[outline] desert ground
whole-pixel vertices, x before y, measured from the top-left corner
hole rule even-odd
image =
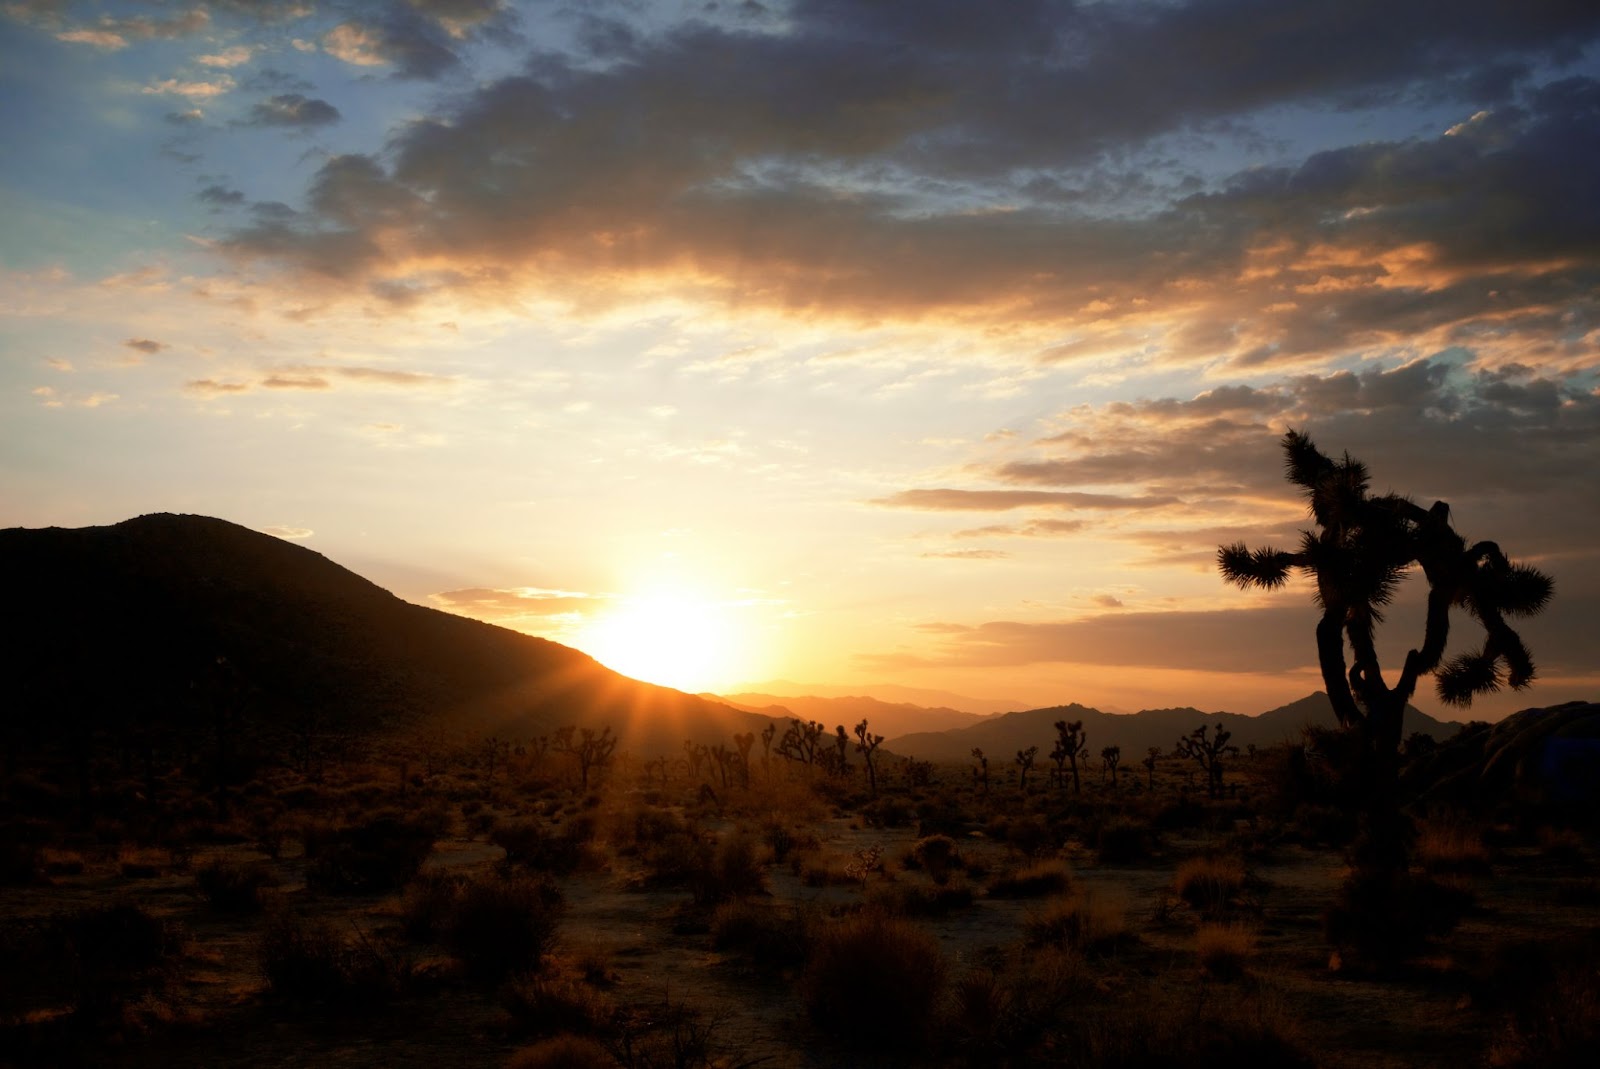
[[[879,753],[873,791],[858,758],[845,773],[755,749],[748,761],[613,759],[592,770],[587,789],[566,755],[488,739],[390,747],[329,762],[312,776],[276,766],[221,797],[182,776],[112,781],[90,815],[47,777],[12,776],[0,915],[6,951],[0,988],[1,1058],[24,1064],[151,1066],[616,1066],[1047,1065],[1520,1066],[1576,1064],[1593,1052],[1600,1010],[1594,912],[1600,897],[1593,833],[1548,812],[1413,812],[1412,904],[1360,925],[1347,893],[1350,821],[1286,745],[1228,759],[1216,798],[1196,764],[1172,753],[1107,778],[1100,761],[1074,778],[1042,761],[1019,786],[1017,763],[928,766]]]

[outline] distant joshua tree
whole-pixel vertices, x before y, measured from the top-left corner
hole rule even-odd
[[[581,790],[588,792],[591,771],[602,769],[610,763],[619,740],[611,734],[609,725],[598,734],[591,728],[578,729],[570,725],[557,729],[552,738],[552,750],[572,756],[577,761],[580,773]]]
[[[1147,770],[1147,787],[1153,791],[1154,787],[1153,777],[1156,766],[1162,752],[1160,747],[1151,746],[1147,748],[1147,755],[1141,762]]]
[[[1054,726],[1058,734],[1056,746],[1051,755],[1057,760],[1058,768],[1063,760],[1070,765],[1073,789],[1075,794],[1080,793],[1079,758],[1087,754],[1088,749],[1082,720],[1069,722],[1063,721],[1055,721]],[[1065,786],[1063,777],[1061,786]],[[1061,757],[1054,757],[1059,752]]]
[[[1174,753],[1194,759],[1207,777],[1208,797],[1217,798],[1222,795],[1223,773],[1222,759],[1226,756],[1239,753],[1238,747],[1228,743],[1232,733],[1220,724],[1215,724],[1215,733],[1208,737],[1208,725],[1202,724],[1189,734],[1177,740]]]
[[[1117,786],[1117,772],[1121,757],[1120,746],[1113,745],[1103,748],[1101,752],[1103,777],[1108,774],[1114,791]]]
[[[1534,661],[1506,617],[1527,617],[1544,610],[1554,592],[1551,578],[1534,568],[1511,563],[1494,541],[1468,542],[1452,528],[1449,505],[1439,500],[1427,509],[1400,495],[1370,496],[1368,469],[1347,454],[1338,461],[1322,454],[1304,433],[1290,430],[1282,440],[1288,480],[1304,492],[1317,531],[1303,531],[1299,550],[1250,549],[1242,543],[1218,547],[1218,567],[1225,579],[1243,588],[1278,589],[1295,569],[1313,582],[1321,616],[1315,630],[1322,679],[1338,721],[1359,740],[1359,774],[1366,806],[1365,864],[1386,872],[1405,872],[1405,831],[1398,812],[1398,766],[1405,708],[1423,674],[1433,673],[1439,700],[1459,707],[1504,685],[1521,690],[1535,679]],[[1378,659],[1374,633],[1399,584],[1416,567],[1429,585],[1422,643],[1408,652],[1393,687],[1385,680]],[[1453,607],[1465,609],[1485,629],[1484,645],[1443,664]],[[1355,663],[1347,666],[1346,643]]]
[[[869,781],[869,788],[872,795],[876,798],[877,788],[874,754],[884,740],[884,735],[870,733],[868,729],[868,720],[864,718],[855,728],[856,744],[856,751],[862,754]]]
[[[970,753],[977,763],[974,767],[973,774],[975,782],[981,782],[983,793],[987,795],[989,787],[989,764],[988,759],[981,748],[974,748]]]
[[[1019,791],[1026,792],[1026,776],[1033,766],[1039,750],[1037,744],[1022,750],[1017,750],[1015,762],[1019,769]]]

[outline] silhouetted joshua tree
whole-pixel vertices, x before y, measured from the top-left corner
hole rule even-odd
[[[869,781],[870,792],[874,798],[877,791],[874,756],[875,752],[884,740],[884,736],[880,734],[873,734],[868,731],[868,721],[865,717],[853,730],[857,739],[855,749],[862,754]]]
[[[1033,766],[1039,749],[1038,745],[1034,745],[1016,752],[1015,762],[1019,769],[1019,791],[1026,792],[1026,776]]]
[[[598,734],[589,728],[576,729],[570,725],[558,729],[553,735],[551,748],[557,752],[569,754],[579,763],[581,790],[588,791],[591,771],[604,768],[611,761],[619,740],[611,734],[609,725]]]
[[[1057,762],[1058,770],[1063,759],[1070,767],[1074,793],[1080,793],[1080,786],[1078,758],[1087,754],[1088,749],[1082,720],[1069,723],[1065,721],[1058,721],[1054,723],[1058,736],[1056,745],[1051,755]],[[1065,779],[1063,775],[1060,786],[1065,787]]]
[[[1207,777],[1208,798],[1217,798],[1221,796],[1223,783],[1222,757],[1239,753],[1238,747],[1228,743],[1232,733],[1220,724],[1215,725],[1215,734],[1209,737],[1207,725],[1202,724],[1189,734],[1177,740],[1174,753],[1195,760]]]
[[[983,793],[987,796],[989,785],[989,764],[988,759],[981,748],[974,748],[970,753],[977,763],[974,767],[973,773],[975,783],[981,783]]]
[[[1154,772],[1161,754],[1161,748],[1151,745],[1147,750],[1147,755],[1141,762],[1147,770],[1147,788],[1153,791],[1154,785]]]
[[[1112,745],[1101,750],[1103,778],[1108,774],[1114,791],[1117,786],[1117,772],[1121,757],[1120,746]]]
[[[1241,543],[1218,548],[1218,566],[1224,578],[1243,588],[1277,589],[1296,568],[1313,582],[1321,616],[1315,630],[1322,679],[1340,724],[1359,739],[1361,785],[1366,803],[1366,838],[1357,861],[1389,872],[1404,871],[1406,856],[1402,823],[1398,818],[1398,762],[1405,707],[1422,675],[1433,673],[1440,701],[1466,707],[1477,694],[1528,686],[1536,675],[1532,658],[1505,618],[1530,616],[1544,609],[1553,593],[1552,579],[1534,568],[1511,563],[1493,541],[1468,542],[1451,527],[1449,505],[1438,501],[1427,509],[1400,495],[1369,496],[1367,469],[1347,454],[1337,462],[1321,453],[1306,434],[1291,430],[1282,439],[1289,480],[1304,491],[1317,531],[1303,531],[1299,550],[1251,549]],[[1378,661],[1374,633],[1399,584],[1417,566],[1428,583],[1426,618],[1421,644],[1408,652],[1393,687],[1386,682]],[[1464,608],[1486,631],[1483,646],[1442,664],[1449,633],[1451,608]]]

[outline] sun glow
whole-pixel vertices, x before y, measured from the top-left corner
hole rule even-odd
[[[606,666],[633,678],[692,692],[715,688],[738,676],[742,642],[727,611],[717,603],[682,594],[661,592],[623,599],[617,607],[589,625],[576,645]]]

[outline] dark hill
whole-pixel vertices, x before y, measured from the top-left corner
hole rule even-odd
[[[943,707],[930,708],[907,703],[892,703],[865,696],[815,697],[786,697],[760,693],[735,693],[715,696],[734,707],[777,717],[798,717],[822,722],[830,727],[843,724],[850,731],[865,717],[874,732],[890,738],[912,732],[939,732],[969,727],[984,721],[984,716]]]
[[[1293,703],[1255,716],[1184,708],[1146,710],[1133,714],[1111,714],[1077,704],[1015,712],[989,717],[973,727],[941,732],[921,732],[890,738],[884,745],[895,752],[927,760],[966,760],[974,747],[1007,759],[1018,750],[1037,744],[1044,755],[1055,742],[1055,721],[1082,721],[1090,752],[1096,759],[1103,746],[1119,745],[1125,758],[1143,755],[1150,745],[1170,753],[1177,739],[1203,724],[1220,724],[1232,732],[1232,743],[1242,748],[1251,744],[1263,747],[1298,738],[1306,725],[1335,726],[1336,720],[1326,695],[1319,691]],[[1406,733],[1421,731],[1441,740],[1453,734],[1458,725],[1442,723],[1411,707],[1406,714]]]
[[[424,727],[533,736],[565,724],[610,725],[636,752],[676,749],[684,738],[724,738],[732,731],[760,730],[766,719],[689,695],[625,678],[563,645],[405,602],[309,549],[217,519],[157,513],[105,527],[0,530],[0,573],[15,625],[0,657],[11,695],[8,729],[29,734],[112,726],[130,716],[158,720],[203,716],[221,704],[235,707],[263,722],[316,717],[336,730]]]

